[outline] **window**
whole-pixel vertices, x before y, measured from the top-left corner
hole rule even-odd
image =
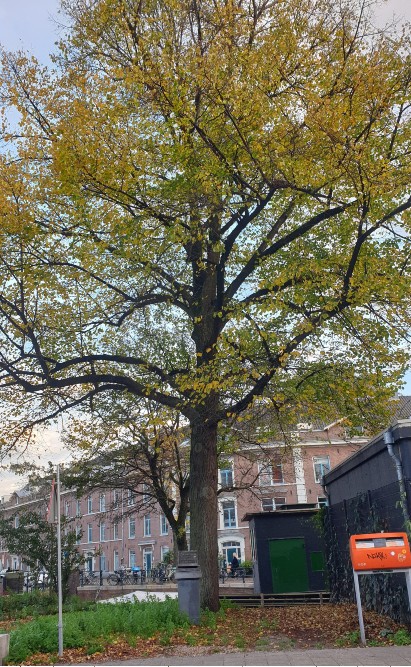
[[[120,502],[120,493],[118,490],[114,490],[113,493],[113,504],[116,509],[119,506]]]
[[[82,500],[78,499],[76,501],[76,516],[79,517],[81,516],[81,501]]]
[[[328,455],[323,457],[313,457],[314,472],[315,482],[321,484],[324,475],[330,471],[330,460]]]
[[[160,531],[161,535],[167,535],[168,533],[168,523],[166,518],[164,514],[163,513],[160,517]]]
[[[105,512],[106,508],[106,499],[105,494],[100,494],[99,503],[99,511],[101,512]]]
[[[161,562],[164,562],[164,557],[165,559],[166,554],[168,554],[170,550],[170,547],[168,546],[162,546],[161,549]]]
[[[274,511],[279,506],[286,504],[286,498],[284,497],[268,497],[262,499],[262,511],[265,512]]]
[[[280,484],[284,482],[283,476],[282,465],[281,461],[279,457],[273,457],[270,462],[259,464],[259,482],[260,486],[270,486],[274,484]]]
[[[66,517],[70,517],[70,502],[66,500],[65,505],[64,513]]]
[[[232,487],[234,482],[233,477],[233,470],[231,464],[228,463],[228,464],[219,470],[220,478],[220,483],[221,487]]]
[[[151,520],[150,515],[145,515],[144,518],[144,536],[150,536],[151,534]]]
[[[88,524],[87,531],[87,535],[88,541],[89,543],[93,541],[93,526],[92,524]]]
[[[14,520],[14,527],[17,528],[19,527],[19,516],[16,516]]]
[[[119,557],[119,553],[116,549],[113,553],[113,564],[114,570],[119,570],[119,563],[120,565]]]
[[[128,493],[128,505],[131,506],[135,504],[136,500],[136,494],[131,490],[129,490]]]
[[[90,494],[87,499],[87,510],[88,514],[92,513],[92,497]]]
[[[75,530],[76,538],[76,543],[77,545],[80,544],[81,534],[81,526],[79,525],[77,525]]]
[[[319,508],[328,506],[328,502],[326,497],[320,496],[318,496],[317,501],[317,505]]]
[[[224,528],[231,528],[237,526],[236,518],[235,501],[233,500],[229,500],[222,502],[223,520],[223,524]]]
[[[104,542],[106,539],[106,527],[105,523],[101,523],[100,526],[100,542]]]
[[[136,554],[135,550],[129,550],[129,567],[132,568],[136,566]]]
[[[129,520],[129,538],[131,539],[135,538],[136,534],[136,522],[134,517],[130,517]]]
[[[115,522],[113,525],[113,539],[115,540],[119,539],[119,526],[118,522]]]
[[[143,503],[148,503],[150,499],[149,488],[147,484],[145,483],[144,482],[142,489],[142,497]]]
[[[102,553],[100,556],[100,570],[105,571],[107,570],[107,563],[106,554]]]

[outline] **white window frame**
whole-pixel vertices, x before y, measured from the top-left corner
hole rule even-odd
[[[106,540],[106,526],[105,522],[103,522],[99,524],[99,528],[100,542],[105,542]]]
[[[99,497],[99,511],[101,512],[105,512],[106,510],[106,497],[104,493],[101,493]]]
[[[129,567],[131,568],[136,566],[136,553],[135,549],[129,549]]]
[[[259,471],[259,486],[268,486],[283,485],[284,483],[283,467],[282,463],[275,463],[272,462],[268,463],[258,463]],[[276,469],[280,469],[281,475],[281,481],[276,480],[273,470],[275,466]]]
[[[93,524],[88,524],[87,527],[87,539],[88,543],[92,543],[93,541]]]
[[[160,549],[161,557],[161,562],[164,562],[164,558],[166,554],[170,552],[170,547],[166,545],[162,545]]]
[[[230,458],[225,462],[229,465],[219,468],[218,475],[219,473],[219,484],[220,488],[228,488],[234,486],[234,467],[233,462]],[[226,482],[223,483],[222,473],[226,473],[231,472],[231,482],[230,484],[224,483]]]
[[[271,496],[269,497],[263,498],[261,499],[261,503],[262,511],[264,512],[275,511],[279,505],[287,504],[286,503],[286,498],[285,496],[279,497]],[[269,501],[271,501],[271,508],[268,508]],[[267,508],[265,510],[264,505],[265,504]],[[282,501],[284,502],[279,502]]]
[[[220,518],[221,528],[227,530],[239,527],[238,526],[237,507],[236,498],[223,498],[220,502]],[[234,523],[229,522],[231,525],[225,525],[225,513],[226,509],[234,511]],[[228,504],[232,504],[232,507],[228,508],[223,507]]]
[[[128,496],[127,501],[128,506],[133,506],[136,502],[136,495],[134,491],[131,491],[129,488],[128,492]]]
[[[113,524],[113,538],[114,540],[118,540],[119,538],[119,522],[117,521],[116,520]]]
[[[87,498],[87,513],[90,514],[92,513],[92,495],[89,495]]]
[[[80,517],[81,515],[81,499],[77,499],[76,502],[76,517]]]
[[[146,514],[148,515],[145,515],[143,520],[144,532],[144,537],[150,537],[151,535],[151,518],[150,514]]]
[[[164,513],[160,514],[160,535],[168,535],[169,530],[169,526],[168,522]]]
[[[135,517],[130,517],[128,522],[129,532],[129,539],[135,539],[136,535],[136,521]]]
[[[328,473],[331,469],[330,458],[328,455],[313,457],[313,461],[314,477],[315,483],[320,484],[322,483],[323,476]],[[317,470],[316,466],[320,466],[320,471]],[[324,471],[324,465],[328,469]]]

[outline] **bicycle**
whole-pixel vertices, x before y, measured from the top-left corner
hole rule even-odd
[[[133,582],[130,579],[129,574],[124,570],[119,570],[109,574],[107,578],[107,583],[111,585],[125,585]]]
[[[93,571],[83,571],[83,584],[81,585],[94,585],[98,583],[98,578],[95,572]]]

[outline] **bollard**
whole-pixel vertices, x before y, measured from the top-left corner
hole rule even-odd
[[[178,553],[178,564],[175,575],[178,586],[178,593],[179,609],[188,615],[190,622],[194,624],[198,624],[200,620],[200,589],[201,571],[198,565],[198,561],[197,552],[193,551],[186,551]]]
[[[3,659],[7,657],[9,652],[9,634],[0,634],[0,665],[4,664],[3,663]]]

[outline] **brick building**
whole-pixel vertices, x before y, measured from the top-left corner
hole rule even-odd
[[[247,447],[247,456],[234,455],[223,462],[219,472],[219,521],[218,536],[219,554],[229,562],[234,551],[242,561],[251,559],[248,521],[242,520],[246,513],[275,511],[279,507],[304,504],[319,506],[327,502],[321,484],[322,476],[354,453],[368,441],[366,437],[347,438],[342,423],[337,422],[317,429],[308,424],[300,424],[293,436],[294,445],[286,447],[278,442],[264,447],[264,451],[251,445]],[[123,558],[126,566],[138,565],[147,570],[163,560],[166,553],[173,548],[172,532],[161,510],[152,508],[148,511],[133,511],[136,500],[132,493],[119,490],[98,491],[77,499],[74,491],[63,490],[61,496],[61,512],[73,519],[73,525],[79,534],[78,547],[87,558],[87,567],[93,570],[117,570]],[[18,525],[18,513],[30,510],[45,512],[48,498],[32,496],[26,490],[13,493],[8,501],[3,504],[4,512],[15,516]],[[9,554],[0,539],[0,568],[25,569],[19,554]]]

